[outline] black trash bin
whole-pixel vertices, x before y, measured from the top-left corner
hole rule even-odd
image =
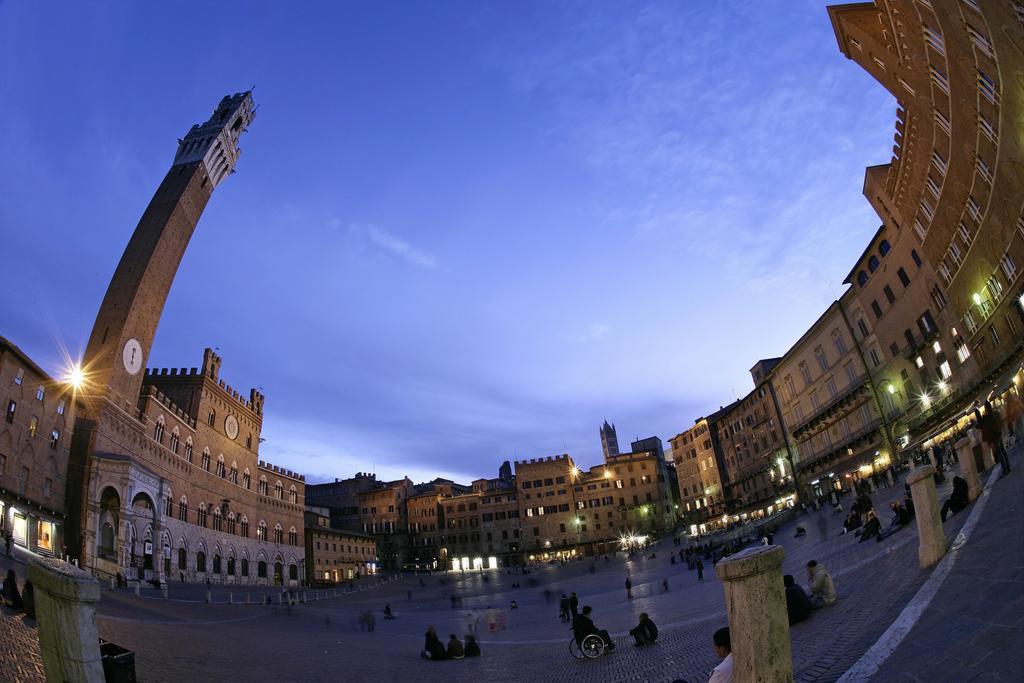
[[[136,683],[135,668],[135,659],[134,652],[112,643],[101,640],[100,644],[101,656],[105,681],[109,683]]]

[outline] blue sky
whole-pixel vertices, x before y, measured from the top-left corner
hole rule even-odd
[[[759,358],[782,354],[839,292],[842,279],[878,224],[861,192],[864,166],[889,160],[896,105],[890,96],[839,53],[823,3],[797,0],[650,2],[486,2],[189,3],[37,3],[0,0],[0,212],[6,291],[0,299],[0,331],[48,368],[58,368],[57,341],[82,350],[106,286],[133,228],[172,160],[176,139],[207,116],[222,95],[256,85],[257,119],[244,138],[237,173],[219,186],[198,227],[167,303],[149,366],[196,366],[206,345],[221,349],[224,377],[236,387],[262,386],[268,397],[261,457],[320,479],[371,470],[384,477],[493,476],[502,460],[568,452],[585,465],[600,458],[599,425],[606,418],[618,425],[620,445],[653,434],[666,439],[751,387],[748,370]]]

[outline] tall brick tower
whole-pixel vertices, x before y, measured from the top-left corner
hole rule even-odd
[[[130,408],[136,404],[141,386],[144,368],[169,290],[196,225],[215,187],[233,170],[239,154],[238,140],[254,117],[254,107],[250,91],[224,97],[207,123],[194,125],[179,143],[174,162],[143,215],[119,263],[100,308],[86,349],[85,362],[93,395],[105,395],[119,406]]]
[[[83,522],[88,505],[96,501],[87,501],[92,458],[97,454],[119,453],[140,443],[144,427],[138,420],[138,406],[146,363],[166,299],[188,243],[215,187],[234,170],[240,151],[237,142],[256,114],[250,91],[223,97],[207,122],[193,126],[180,141],[172,166],[146,209],[125,250],[104,296],[86,350],[83,366],[86,373],[83,410],[78,413],[69,462],[67,500],[66,551],[73,556],[81,554]]]

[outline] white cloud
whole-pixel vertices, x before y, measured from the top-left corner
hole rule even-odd
[[[381,251],[418,267],[432,269],[438,266],[437,258],[428,252],[417,248],[404,239],[374,225],[366,225],[354,224],[349,227],[352,232],[363,235]]]

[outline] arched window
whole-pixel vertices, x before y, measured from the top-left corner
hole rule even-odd
[[[169,491],[166,500],[166,511],[165,513],[167,517],[174,517],[174,509],[175,507],[172,494]]]
[[[290,486],[289,499],[292,504],[297,504],[297,491],[295,485]]]
[[[244,488],[249,489],[251,488],[251,476],[248,468],[247,467],[243,474],[243,484]]]
[[[223,454],[218,456],[216,472],[217,476],[223,478],[226,476],[225,462]]]
[[[249,573],[249,562],[247,558],[242,558],[241,563],[241,575],[244,577],[248,577]]]
[[[193,445],[191,437],[187,437],[185,445],[185,458],[187,462],[192,463],[193,459]]]
[[[288,538],[288,543],[291,545],[298,545],[297,538],[297,532],[295,527],[291,527],[289,531]]]
[[[188,502],[186,496],[183,495],[179,501],[178,510],[179,514],[178,516],[181,521],[187,521],[188,511]]]
[[[217,531],[222,531],[222,513],[220,508],[212,506],[213,520],[213,529]]]
[[[258,578],[267,578],[267,565],[266,561],[261,559],[258,563]]]
[[[283,492],[283,484],[278,480],[275,484],[275,495],[277,499],[282,500],[284,499]]]
[[[276,524],[274,530],[274,543],[281,544],[283,541],[283,530],[280,524]]]
[[[261,476],[258,487],[258,493],[261,495],[268,495],[268,484],[265,476]]]
[[[857,281],[860,286],[865,286],[868,280],[868,276],[862,269],[857,276]]]
[[[236,518],[234,513],[229,513],[227,520],[227,529],[228,533],[232,534],[236,534]]]
[[[236,462],[232,462],[230,472],[230,482],[237,484],[238,482],[238,467]]]
[[[249,525],[246,515],[241,518],[240,526],[241,536],[245,538],[249,538]]]
[[[176,426],[172,431],[170,438],[170,448],[175,455],[178,455],[180,440],[179,431]]]
[[[197,525],[204,527],[206,526],[207,516],[207,512],[205,503],[200,503],[197,510]]]
[[[298,580],[297,566],[294,563],[289,565],[289,579],[295,581],[293,580]]]
[[[216,554],[213,557],[212,569],[214,574],[221,574],[221,559],[220,555]]]
[[[154,438],[158,443],[162,445],[162,441],[164,433],[165,428],[165,424],[164,417],[161,415],[157,420],[154,429]]]
[[[201,572],[206,572],[206,554],[202,550],[198,550],[196,554],[196,571]]]
[[[879,264],[879,259],[873,255],[869,258],[868,265],[869,270],[873,273],[878,268]]]
[[[202,455],[201,462],[201,466],[205,471],[209,471],[210,467],[210,453],[209,448],[204,448]]]
[[[261,542],[265,542],[267,539],[267,526],[264,520],[260,520],[258,524],[257,531],[257,539]]]
[[[182,547],[178,549],[178,569],[181,571],[185,571],[187,568],[187,553],[186,548]]]
[[[228,575],[233,576],[236,574],[235,557],[229,557],[227,563],[227,571]]]
[[[891,249],[891,247],[888,241],[883,239],[879,245],[879,252],[883,257],[887,255]]]
[[[216,419],[216,412],[211,409],[208,414],[207,422],[209,426],[214,426]]]

